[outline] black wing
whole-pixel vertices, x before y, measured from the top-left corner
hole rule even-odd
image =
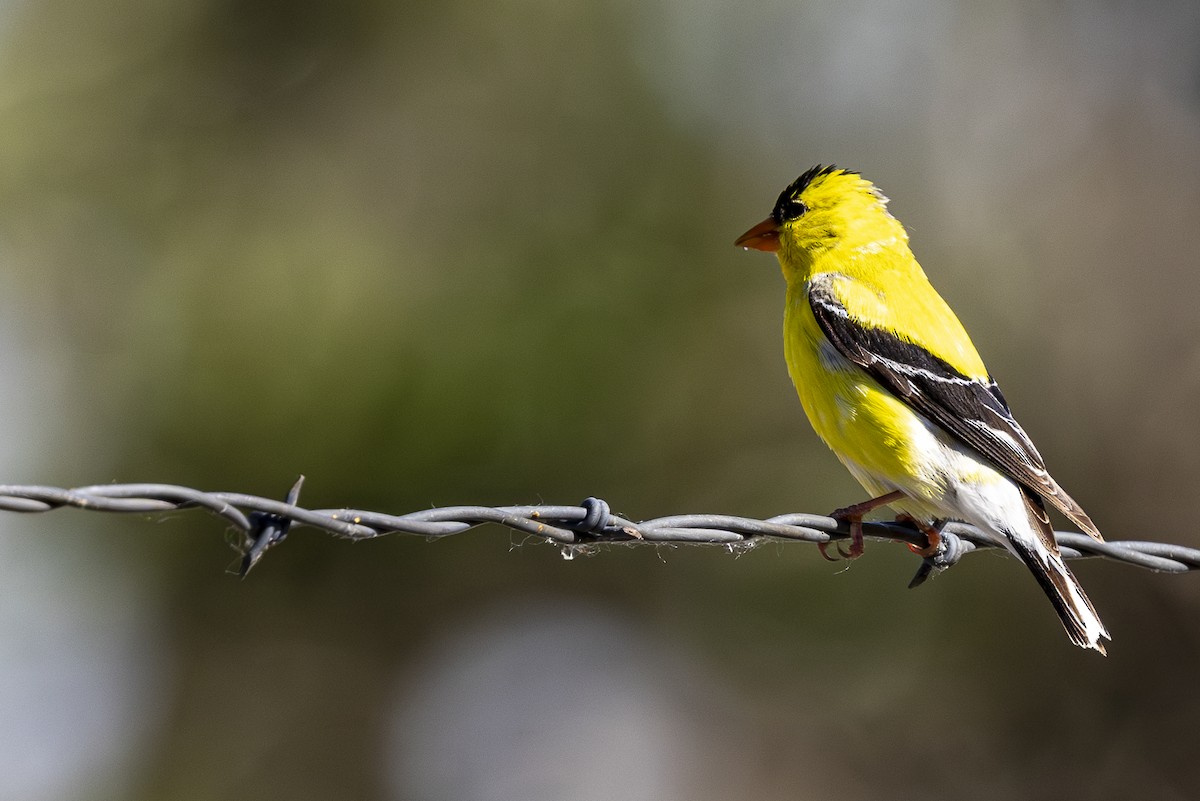
[[[1098,530],[1080,506],[1051,478],[1038,451],[1013,416],[995,380],[980,381],[966,376],[929,351],[880,328],[868,327],[855,320],[832,292],[832,275],[816,277],[810,284],[808,296],[813,314],[823,333],[841,354],[862,368],[890,392],[951,435],[983,454],[1004,474],[1054,505],[1088,534],[1102,540]]]

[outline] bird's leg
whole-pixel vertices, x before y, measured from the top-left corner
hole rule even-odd
[[[922,522],[907,514],[902,514],[896,517],[896,522],[911,524],[925,535],[928,543],[924,548],[912,543],[907,543],[907,547],[915,554],[925,558],[935,556],[939,552],[941,544],[941,529],[946,525],[946,520],[936,521],[931,525]]]
[[[855,559],[862,555],[865,549],[862,521],[864,515],[875,509],[903,498],[904,494],[899,490],[856,504],[833,511],[829,516],[835,519],[849,521],[850,527],[851,545],[849,551],[843,550],[838,543],[837,550],[843,559]],[[829,561],[837,561],[826,552],[828,543],[818,543],[818,549],[822,557]]]

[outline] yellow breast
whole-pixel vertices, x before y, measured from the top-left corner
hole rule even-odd
[[[785,353],[790,374],[804,409],[816,433],[863,482],[864,474],[877,478],[876,484],[867,488],[873,492],[882,487],[899,488],[916,497],[933,497],[941,492],[941,482],[929,457],[941,447],[935,435],[916,412],[883,388],[856,365],[841,356],[819,329],[810,307],[805,285],[789,287],[784,327]]]

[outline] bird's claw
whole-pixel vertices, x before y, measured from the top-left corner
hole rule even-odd
[[[863,555],[865,549],[863,527],[863,516],[878,507],[902,499],[904,494],[897,490],[872,499],[835,510],[828,516],[836,520],[843,520],[849,522],[851,544],[848,551],[843,549],[839,543],[836,547],[838,552],[844,560],[853,560]],[[819,543],[818,548],[823,558],[829,561],[837,561],[827,554],[828,543]]]
[[[861,513],[856,513],[853,506],[833,511],[829,516],[835,519],[848,521],[850,525],[850,535],[851,543],[848,550],[844,549],[839,541],[835,547],[842,560],[854,560],[863,555],[865,548]],[[824,543],[818,543],[818,549],[822,557],[828,561],[838,561],[827,553],[829,542]]]
[[[913,543],[905,543],[911,552],[923,558],[930,558],[936,556],[942,548],[942,540],[940,532],[941,525],[927,525],[906,514],[896,516],[896,522],[910,524],[925,535],[927,543],[924,547]]]

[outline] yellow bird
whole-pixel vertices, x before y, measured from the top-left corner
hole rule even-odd
[[[1029,568],[1056,609],[1070,639],[1079,646],[1105,652],[1101,639],[1111,639],[1090,601],[1060,555],[1045,506],[1048,502],[1096,540],[1104,540],[1089,517],[1049,474],[1041,456],[1015,418],[959,320],[931,284],[910,250],[905,228],[886,210],[887,198],[855,171],[818,165],[804,173],[781,193],[770,216],[737,239],[738,246],[776,253],[787,283],[783,346],[790,374],[812,427],[873,498],[833,514],[852,523],[851,559],[862,553],[862,515],[888,504],[927,534],[931,549],[937,549],[939,528],[948,520],[964,520],[993,535]]]

